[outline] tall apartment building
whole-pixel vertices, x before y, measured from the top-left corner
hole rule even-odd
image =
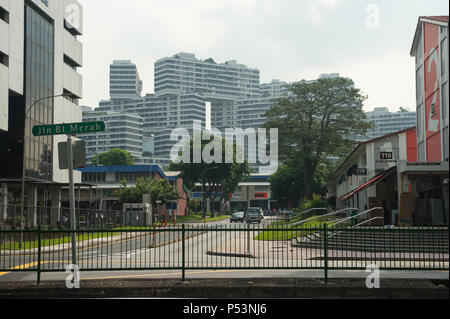
[[[264,97],[272,96],[279,97],[288,94],[289,90],[288,89],[288,83],[281,81],[277,79],[275,79],[268,83],[262,83],[260,86],[260,95]]]
[[[171,57],[167,57],[160,59],[155,62],[155,94],[173,93],[177,94],[194,93],[202,95],[211,102],[233,100],[237,98],[245,98],[259,95],[260,73],[258,69],[254,69],[238,63],[234,60],[219,64],[211,58],[204,60],[200,60],[196,58],[195,54],[189,53],[178,53]]]
[[[175,128],[183,127],[191,130],[195,121],[201,121],[203,128],[205,124],[205,110],[206,102],[204,97],[198,94],[191,93],[189,94],[170,94],[169,93],[156,95],[147,95],[141,98],[137,98],[119,102],[115,101],[102,101],[98,110],[100,112],[104,111],[125,112],[129,114],[135,114],[143,117],[143,134],[147,137],[154,137],[154,143],[153,156],[157,158],[164,158],[168,159],[170,155],[170,150],[173,144],[170,140],[170,133]],[[147,140],[146,145],[153,144]]]
[[[86,143],[86,153],[87,161],[89,162],[97,155],[101,153],[107,152],[113,149],[119,149],[130,152],[134,158],[141,158],[143,154],[143,137],[144,133],[143,128],[143,118],[137,114],[125,112],[103,112],[97,109],[96,111],[83,113],[83,122],[92,122],[103,121],[106,125],[106,129],[104,132],[88,134],[83,134],[83,139]]]
[[[143,83],[140,78],[136,65],[129,60],[114,60],[110,67],[110,98],[113,100],[124,100],[136,98],[141,96],[143,85]]]
[[[22,176],[22,160],[25,155],[25,172],[27,182],[40,181],[64,183],[68,181],[67,172],[58,169],[58,143],[66,140],[64,136],[35,137],[32,133],[32,126],[46,124],[80,122],[82,117],[78,101],[82,96],[82,77],[77,71],[83,65],[82,54],[82,45],[78,38],[82,34],[83,8],[76,0],[0,0],[0,148],[0,177],[4,180],[16,180]],[[71,95],[67,97],[46,98],[64,93]],[[81,175],[75,172],[75,181],[81,181]],[[25,141],[25,154],[22,152]],[[24,128],[25,116],[27,124]]]
[[[279,101],[281,96],[267,96],[265,97],[258,97],[242,99],[224,103],[218,103],[214,104],[212,114],[212,126],[220,130],[224,130],[226,128],[241,128],[243,129],[252,128],[256,129],[261,127],[266,122],[266,118],[262,116]]]
[[[390,112],[389,108],[381,107],[377,107],[372,111],[366,113],[368,121],[373,122],[375,126],[374,129],[370,130],[367,134],[366,140],[370,140],[379,137],[402,130],[416,126],[416,112],[402,111],[394,112]]]
[[[212,59],[202,60],[197,59],[194,54],[186,53],[179,53],[173,56],[160,59],[155,62],[155,94],[150,94],[143,97],[129,96],[125,98],[116,98],[111,94],[111,100],[100,102],[99,112],[125,112],[140,115],[143,119],[144,141],[144,152],[151,152],[154,158],[169,159],[172,146],[174,142],[170,140],[170,134],[174,128],[185,128],[192,131],[194,123],[201,122],[202,129],[206,127],[207,111],[207,105],[211,103],[211,121],[212,127],[221,129],[226,127],[259,128],[266,120],[260,116],[274,105],[279,97],[287,92],[286,83],[277,80],[261,85],[260,80],[259,70],[231,61],[219,64]],[[111,65],[123,66],[130,65],[130,61],[115,62]],[[143,156],[137,161],[144,161],[148,160]],[[114,73],[115,77],[120,74],[118,69]],[[111,92],[113,88],[111,83]]]

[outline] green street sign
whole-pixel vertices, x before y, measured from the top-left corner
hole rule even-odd
[[[79,123],[59,124],[50,125],[33,126],[33,135],[36,136],[61,135],[71,135],[87,133],[101,132],[105,131],[106,127],[104,122],[83,122]]]

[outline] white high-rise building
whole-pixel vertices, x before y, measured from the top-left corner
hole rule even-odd
[[[226,101],[255,96],[259,96],[260,73],[258,69],[250,68],[233,60],[218,64],[211,58],[204,60],[200,60],[196,58],[195,54],[189,53],[178,53],[171,57],[167,57],[160,59],[155,62],[155,94],[160,94],[171,93],[180,94],[193,93],[200,94],[212,102],[219,101]]]
[[[111,100],[124,100],[136,98],[141,96],[143,85],[138,73],[136,65],[129,60],[114,60],[110,67],[110,96]]]
[[[77,70],[83,65],[82,46],[78,36],[82,35],[83,7],[75,0],[0,0],[0,177],[4,180],[16,180],[22,176],[22,160],[25,155],[25,172],[27,182],[40,181],[63,183],[68,181],[67,171],[58,169],[58,143],[66,140],[65,136],[34,137],[31,128],[36,125],[81,122],[82,114],[78,101],[82,96],[82,77]],[[81,174],[75,171],[75,181],[81,181]],[[53,97],[64,93],[69,97]],[[24,129],[25,115],[27,124]],[[25,143],[25,154],[23,152],[24,141]]]
[[[262,83],[260,86],[260,92],[261,96],[267,97],[269,96],[276,97],[280,97],[288,94],[289,90],[288,87],[288,83],[275,79],[268,83]]]
[[[367,140],[369,140],[402,130],[416,126],[416,112],[412,112],[405,110],[397,112],[391,112],[388,108],[384,107],[377,107],[372,111],[367,113],[367,119],[375,124],[374,129],[370,130],[367,135]]]
[[[83,122],[94,122],[103,121],[106,125],[106,129],[104,132],[84,134],[82,138],[86,143],[86,155],[88,163],[97,155],[115,149],[123,150],[128,152],[135,158],[141,158],[143,154],[143,141],[144,137],[143,124],[143,118],[137,114],[126,112],[103,112],[97,108],[95,111],[83,113]]]

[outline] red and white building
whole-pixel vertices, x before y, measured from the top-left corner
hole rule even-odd
[[[448,85],[449,63],[448,28],[449,16],[429,16],[419,18],[411,50],[411,56],[415,57],[417,124],[417,162],[410,162],[400,161],[397,166],[399,190],[400,216],[399,223],[403,225],[424,224],[448,224],[449,220],[448,182],[449,166],[449,122]]]
[[[418,23],[411,50],[411,56],[415,57],[417,121],[418,149],[418,162],[437,162],[448,161],[449,157],[449,132],[448,77],[449,64],[448,30],[449,16],[439,16],[437,17],[420,17]]]
[[[364,210],[374,207],[384,207],[384,223],[407,226],[420,225],[441,225],[449,223],[449,98],[448,85],[449,63],[448,28],[449,16],[430,16],[419,18],[411,50],[411,56],[415,57],[417,119],[416,127],[387,135],[360,144],[334,173],[328,181],[328,198],[336,203],[336,208],[353,207]]]

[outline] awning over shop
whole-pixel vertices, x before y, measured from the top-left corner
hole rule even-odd
[[[377,183],[381,181],[387,177],[394,172],[395,168],[395,167],[385,171],[378,175],[373,178],[364,184],[352,191],[348,194],[344,196],[342,200],[345,200],[351,197],[357,193],[368,187]]]

